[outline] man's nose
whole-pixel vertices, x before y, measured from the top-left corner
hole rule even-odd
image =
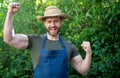
[[[54,27],[55,25],[54,21],[53,23],[52,21],[51,26]]]

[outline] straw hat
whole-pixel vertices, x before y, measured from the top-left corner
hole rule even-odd
[[[37,16],[37,19],[41,21],[44,21],[44,18],[57,16],[62,17],[60,18],[64,19],[68,18],[68,15],[64,14],[61,14],[61,10],[60,10],[55,6],[49,6],[45,9],[44,16]]]

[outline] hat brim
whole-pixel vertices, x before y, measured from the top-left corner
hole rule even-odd
[[[40,21],[44,21],[45,18],[52,17],[57,17],[55,16],[60,17],[63,19],[69,18],[68,17],[68,15],[64,14],[63,15],[59,15],[47,16],[37,16],[37,19]]]

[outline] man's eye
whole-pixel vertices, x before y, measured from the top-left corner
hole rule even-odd
[[[48,21],[48,23],[51,23],[51,21]]]
[[[60,21],[56,20],[55,23],[56,21],[56,23]]]

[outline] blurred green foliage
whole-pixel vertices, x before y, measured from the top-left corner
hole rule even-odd
[[[90,41],[92,46],[93,54],[91,67],[89,71],[87,76],[82,76],[71,67],[69,69],[69,78],[118,78],[120,75],[120,67],[119,69],[120,61],[120,10],[120,0],[18,0],[20,1],[14,0],[15,2],[19,2],[21,6],[21,8],[20,12],[15,15],[14,18],[14,25],[16,33],[33,34],[37,34],[37,35],[46,33],[45,28],[42,22],[37,21],[36,16],[39,15],[43,15],[44,11],[45,8],[50,5],[54,5],[61,9],[62,10],[64,14],[69,14],[69,19],[66,19],[63,23],[62,28],[60,34],[65,37],[69,40],[73,42],[78,48],[83,58],[85,57],[85,53],[80,46],[83,41]],[[10,1],[11,3],[11,0],[0,0],[0,78],[32,78],[33,76],[33,69],[31,61],[31,57],[28,50],[22,51],[14,48],[3,42],[3,28],[7,10],[7,6]]]

